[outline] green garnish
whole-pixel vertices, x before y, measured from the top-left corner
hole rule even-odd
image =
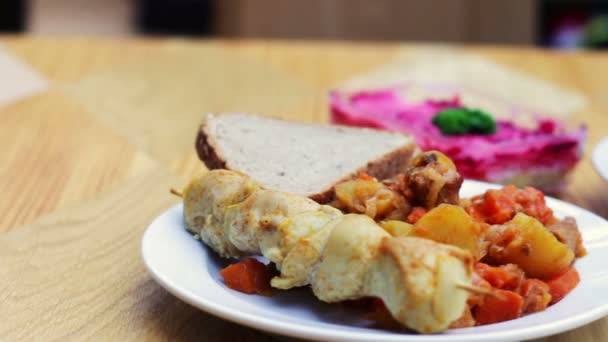
[[[492,116],[480,110],[465,108],[450,108],[439,112],[432,118],[432,123],[439,128],[444,135],[480,134],[492,134],[496,132],[496,125]]]

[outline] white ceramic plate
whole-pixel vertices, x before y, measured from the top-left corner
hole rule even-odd
[[[231,321],[276,334],[301,338],[331,341],[511,341],[531,339],[558,333],[581,326],[608,314],[608,269],[605,265],[608,258],[608,222],[585,210],[558,200],[548,198],[547,201],[558,217],[569,216],[575,217],[581,229],[589,255],[575,262],[582,281],[566,298],[543,312],[530,315],[511,321],[479,327],[449,330],[441,334],[429,335],[419,335],[380,330],[366,327],[369,323],[340,305],[329,305],[316,300],[308,288],[282,291],[271,297],[244,294],[227,288],[221,279],[218,271],[229,262],[221,259],[200,242],[195,240],[185,229],[182,217],[182,205],[176,205],[154,220],[145,233],[142,243],[142,253],[145,264],[155,279],[170,292],[185,301],[207,312]],[[462,197],[470,197],[494,186],[485,183],[466,181],[461,191]]]
[[[601,176],[606,180],[608,180],[608,137],[604,137],[596,146],[593,151],[592,157],[592,161],[596,169]]]

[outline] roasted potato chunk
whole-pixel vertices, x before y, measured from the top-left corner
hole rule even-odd
[[[482,255],[482,245],[484,226],[474,221],[461,206],[447,204],[442,204],[431,210],[415,223],[411,236],[415,236],[429,239],[438,242],[453,245],[469,251],[474,258],[479,259]]]
[[[382,222],[380,224],[383,229],[388,232],[391,236],[396,237],[400,237],[409,236],[412,232],[415,227],[411,224],[403,221],[393,220]]]

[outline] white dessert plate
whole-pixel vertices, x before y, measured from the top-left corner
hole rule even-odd
[[[606,180],[608,180],[608,136],[602,139],[595,147],[592,154],[592,161],[594,166],[600,175]]]
[[[361,315],[338,304],[330,305],[319,302],[307,288],[279,292],[270,297],[243,294],[226,287],[218,271],[230,262],[220,258],[202,243],[194,239],[185,229],[182,217],[182,205],[176,205],[157,217],[146,230],[142,242],[142,255],[146,266],[154,278],[172,294],[200,309],[227,320],[275,334],[305,339],[331,341],[512,341],[531,339],[563,332],[587,324],[608,314],[608,268],[604,266],[608,257],[608,222],[595,214],[570,204],[555,199],[547,198],[548,205],[552,208],[558,217],[573,216],[577,221],[582,231],[588,255],[576,261],[575,266],[580,273],[581,283],[561,301],[544,311],[510,321],[478,327],[449,330],[440,334],[422,335],[375,329],[369,327],[371,322],[362,319]],[[496,186],[481,182],[465,181],[460,196],[469,197]]]

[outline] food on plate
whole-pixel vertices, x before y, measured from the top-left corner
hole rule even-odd
[[[229,288],[245,293],[254,294],[268,295],[272,293],[272,289],[270,285],[270,281],[274,274],[271,268],[254,258],[247,258],[237,263],[232,264],[221,270],[220,273]]]
[[[574,252],[576,257],[581,257],[587,254],[585,247],[584,248],[583,244],[582,236],[579,230],[575,219],[571,217],[566,217],[565,219],[556,221],[547,225],[546,228],[554,234],[557,239],[561,242],[565,244]]]
[[[443,152],[454,161],[458,170],[464,177],[506,184],[531,185],[546,191],[558,191],[563,182],[565,174],[572,169],[581,158],[586,135],[586,128],[568,129],[560,122],[555,119],[534,117],[534,128],[526,127],[511,120],[501,119],[489,120],[488,113],[465,107],[457,96],[446,100],[429,100],[417,103],[408,102],[399,95],[397,88],[353,92],[349,93],[334,92],[330,95],[332,122],[345,125],[369,127],[405,132],[413,136],[422,150],[437,150]]]
[[[516,264],[524,270],[527,275],[545,279],[561,272],[569,267],[574,260],[575,256],[572,250],[562,243],[539,221],[534,218],[518,212],[512,220],[501,225],[493,225],[488,230],[486,239],[489,243],[487,255],[490,259],[499,264],[512,263]]]
[[[267,188],[308,196],[322,203],[329,200],[328,196],[336,183],[355,178],[362,172],[381,179],[389,178],[401,172],[419,151],[412,138],[401,133],[387,132],[372,129],[297,123],[266,117],[244,114],[225,114],[221,115],[208,115],[200,127],[196,142],[197,154],[209,169],[228,169],[245,173]]]
[[[520,317],[522,315],[523,305],[523,300],[522,296],[515,292],[511,291],[497,289],[495,292],[497,296],[484,299],[483,303],[477,307],[473,316],[477,324],[482,325],[496,323],[513,319]]]
[[[459,184],[456,188],[455,204],[442,203],[430,205],[431,209],[413,206],[415,198],[412,194],[412,183],[407,180],[412,168],[418,167],[416,159],[429,158],[428,154],[436,154],[436,159],[443,155],[434,151],[423,153],[412,161],[410,168],[405,170],[403,175],[382,182],[364,177],[366,182],[375,182],[385,185],[394,191],[394,196],[402,196],[402,207],[411,208],[406,219],[384,218],[372,215],[387,232],[394,236],[420,237],[455,246],[468,250],[477,262],[474,275],[474,284],[492,291],[497,295],[490,298],[484,295],[472,294],[467,309],[460,318],[451,324],[452,328],[494,323],[544,310],[550,304],[555,303],[578,284],[578,274],[572,266],[574,259],[585,255],[581,234],[574,219],[569,216],[561,220],[555,217],[552,210],[547,206],[542,191],[529,187],[519,189],[514,186],[506,186],[500,189],[493,189],[472,198],[458,199]],[[343,210],[348,210],[349,206],[341,205],[339,196],[332,204]],[[343,185],[336,184],[336,191]],[[356,193],[356,188],[350,191]]]
[[[335,195],[335,206],[341,205],[347,212],[365,214],[370,217],[376,219],[388,219],[393,218],[397,219],[405,217],[410,211],[409,204],[395,191],[374,179],[367,179],[364,175],[362,178],[347,181],[337,184],[334,189]]]
[[[394,319],[409,328],[422,333],[432,333],[444,330],[465,311],[471,281],[473,260],[469,252],[456,247],[416,237],[392,237],[368,216],[357,214],[344,214],[332,207],[319,204],[304,196],[271,190],[263,189],[249,177],[240,173],[224,170],[214,170],[191,182],[183,191],[185,223],[188,230],[199,235],[202,241],[223,257],[236,257],[261,254],[276,265],[279,275],[270,280],[273,287],[284,289],[310,284],[316,297],[329,303],[360,298],[373,297],[381,298]]]
[[[431,210],[416,221],[410,235],[424,238],[460,247],[469,251],[479,261],[485,252],[484,236],[487,228],[487,224],[474,221],[461,206],[446,204],[441,204]]]
[[[527,314],[545,310],[553,298],[557,299],[555,296],[551,295],[549,285],[545,282],[535,279],[527,279],[520,285],[520,294],[524,297],[523,310],[522,308],[523,314]]]
[[[459,200],[458,193],[463,181],[453,162],[441,152],[435,151],[429,151],[420,154],[412,160],[410,167],[404,170],[404,174],[401,178],[402,182],[401,186],[404,191],[409,191],[414,205],[421,206],[428,210],[442,203],[457,204]]]
[[[553,214],[553,211],[546,205],[544,195],[541,191],[530,187],[526,187],[519,189],[512,185],[497,189],[489,190],[482,194],[466,200],[462,204],[473,218],[491,224],[502,224],[513,219],[517,213],[523,213],[538,220],[561,242],[574,252],[576,257],[581,257],[585,255],[586,251],[582,243],[582,237],[575,220],[571,217],[567,217],[562,220],[558,220]]]
[[[569,275],[565,281],[561,279],[556,281],[555,291],[552,292],[551,282],[559,278],[554,278],[542,280],[528,277],[519,266],[512,264],[506,264],[498,266],[492,266],[478,261],[475,267],[473,282],[476,286],[493,290],[498,296],[491,297],[475,295],[469,296],[468,307],[472,317],[466,323],[477,325],[496,323],[507,320],[517,318],[523,315],[543,311],[550,305],[558,301],[578,284],[578,274],[575,269],[571,267],[564,273]]]
[[[547,280],[546,282],[549,288],[549,292],[551,296],[551,303],[555,303],[564,298],[570,291],[576,287],[580,280],[579,275],[575,268],[570,267],[566,271]]]
[[[295,287],[310,286],[315,297],[325,302],[371,303],[369,315],[381,326],[395,325],[423,333],[433,333],[448,329],[496,323],[541,311],[560,300],[576,287],[580,278],[573,265],[576,258],[586,255],[581,235],[574,218],[558,219],[546,204],[544,194],[533,187],[518,188],[512,185],[490,190],[471,198],[460,198],[459,193],[463,180],[452,160],[438,150],[408,155],[408,163],[392,170],[386,178],[377,178],[372,174],[361,172],[356,176],[330,174],[332,181],[325,181],[321,187],[306,184],[316,181],[317,176],[310,176],[297,186],[301,191],[288,192],[271,188],[240,171],[219,169],[210,171],[186,186],[182,193],[186,228],[223,258],[245,258],[223,269],[220,273],[229,288],[246,293],[268,295],[272,288],[287,290]],[[215,123],[218,136],[225,134],[228,123],[237,125],[235,120],[274,120],[236,115]],[[262,156],[252,156],[234,169],[255,169],[242,165],[260,163]],[[232,148],[249,142],[249,137],[239,142],[224,142]],[[249,256],[264,256],[271,264],[265,265]],[[270,169],[262,164],[256,172],[262,173]],[[215,145],[213,153],[225,153]],[[319,130],[307,126],[306,133]],[[289,124],[279,121],[287,131]],[[268,150],[268,156],[280,153]],[[207,132],[206,123],[200,132]],[[280,160],[276,155],[268,160]],[[384,168],[393,164],[385,161]]]
[[[516,213],[524,213],[537,219],[546,225],[555,222],[556,220],[551,209],[547,207],[545,203],[544,194],[538,190],[531,187],[525,187],[521,189],[511,185],[498,189],[489,190],[483,194],[473,197],[467,207],[468,212],[477,219],[492,224],[502,224],[512,219]]]
[[[384,221],[379,223],[383,229],[389,233],[392,236],[398,237],[409,236],[414,228],[414,225],[407,222],[402,221],[398,220],[390,220]]]
[[[351,213],[360,213],[365,214],[377,220],[388,219],[403,219],[414,213],[412,220],[429,209],[443,203],[454,204],[460,203],[458,193],[463,180],[450,160],[441,153],[436,151],[430,151],[420,154],[412,160],[410,164],[394,177],[380,182],[375,178],[363,173],[355,180],[346,181],[335,185],[331,205]]]

